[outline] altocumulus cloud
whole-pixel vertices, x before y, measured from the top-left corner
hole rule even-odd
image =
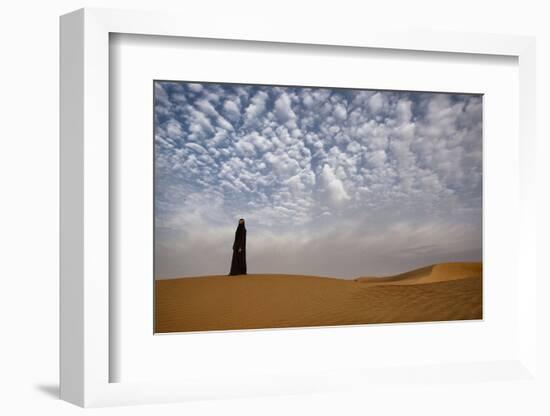
[[[161,278],[227,273],[236,222],[239,217],[246,217],[248,232],[248,260],[250,273],[300,273],[349,278],[362,275],[393,273],[441,261],[477,261],[481,260],[482,174],[482,97],[478,95],[195,83],[155,81],[155,276]]]

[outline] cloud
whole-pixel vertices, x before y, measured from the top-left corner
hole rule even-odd
[[[203,86],[201,84],[195,83],[188,83],[187,85],[190,90],[197,93],[201,92],[203,90]]]
[[[214,107],[210,102],[205,99],[204,99],[196,101],[196,105],[204,114],[213,118],[215,119],[220,116]]]
[[[234,121],[238,121],[239,120],[241,116],[240,111],[240,106],[238,105],[236,100],[229,100],[229,99],[224,102],[223,109],[225,113],[228,118]]]
[[[367,153],[367,160],[370,167],[377,168],[382,167],[385,163],[387,158],[386,153],[384,150],[378,150],[371,152]]]
[[[380,224],[402,224],[399,232],[405,234],[437,224],[443,229],[462,226],[471,232],[451,252],[466,253],[472,246],[481,247],[480,234],[482,169],[482,97],[474,95],[424,93],[218,84],[190,84],[175,82],[155,82],[155,210],[158,245],[165,248],[156,253],[168,262],[181,264],[177,259],[167,260],[172,246],[192,251],[188,237],[199,223],[213,236],[227,231],[236,219],[245,217],[254,223],[255,231],[263,236],[285,234],[288,246],[303,254],[318,242],[311,239],[343,230],[342,222],[349,217],[355,221],[349,228],[367,230],[371,221]],[[442,239],[431,244],[429,253],[416,248],[416,253],[431,259],[444,243]],[[372,244],[351,233],[357,244]],[[206,264],[209,260],[198,255],[197,261]],[[277,244],[266,237],[261,244]],[[405,249],[404,242],[394,248]],[[203,242],[210,247],[215,242]]]
[[[172,119],[167,122],[165,130],[166,132],[166,136],[171,139],[178,138],[182,135],[182,131],[180,123],[176,120]]]
[[[207,151],[201,146],[195,143],[186,143],[185,146],[189,148],[194,150],[196,152],[202,154],[207,154]]]
[[[349,195],[347,193],[341,180],[336,177],[333,170],[328,164],[325,164],[322,169],[321,174],[321,178],[325,186],[326,191],[329,199],[329,203],[333,206],[340,206],[350,199]]]
[[[357,142],[353,141],[355,142],[350,142],[347,146],[346,150],[350,153],[357,153],[361,151],[361,145]]]
[[[274,106],[275,115],[280,122],[284,123],[296,117],[291,107],[291,99],[286,93],[282,93],[276,100]]]
[[[401,123],[405,123],[410,121],[412,116],[412,103],[410,100],[404,99],[406,100],[400,100],[396,106],[396,116],[397,120]]]
[[[268,98],[268,94],[263,91],[258,91],[252,98],[250,103],[246,109],[245,114],[245,118],[248,123],[254,122],[265,110],[266,106],[266,102]]]
[[[226,130],[232,130],[234,129],[231,123],[229,123],[226,119],[221,116],[218,116],[216,120],[217,124],[221,127]]]
[[[235,147],[240,155],[249,157],[253,156],[257,153],[253,144],[244,140],[239,140],[235,145]]]
[[[290,157],[287,153],[279,152],[275,153],[267,152],[264,157],[264,159],[272,168],[277,175],[281,177],[288,177],[292,176],[298,172],[300,168],[299,163],[294,159]]]
[[[368,103],[368,105],[372,113],[372,114],[376,115],[380,113],[382,110],[384,106],[385,101],[383,93],[377,92],[369,98]]]
[[[273,143],[257,132],[253,132],[242,138],[252,144],[257,150],[259,152],[265,153],[267,151],[273,149]]]
[[[346,120],[347,116],[347,110],[345,106],[340,103],[338,103],[334,108],[334,116],[341,121]]]

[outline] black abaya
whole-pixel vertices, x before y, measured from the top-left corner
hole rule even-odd
[[[235,236],[233,247],[233,253],[231,266],[230,275],[242,275],[247,274],[246,257],[246,229],[244,224],[239,224],[236,231]]]

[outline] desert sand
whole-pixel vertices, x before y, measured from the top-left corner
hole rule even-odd
[[[212,276],[190,277],[156,281],[155,328],[156,333],[219,330],[297,327],[359,324],[482,319],[482,263],[443,263],[425,267],[394,276],[378,277],[361,277],[351,280],[314,276],[263,274],[251,274],[244,276]]]

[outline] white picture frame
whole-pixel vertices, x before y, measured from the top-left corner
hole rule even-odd
[[[244,33],[235,31],[235,25],[221,19],[207,26],[198,21],[191,20],[182,25],[182,17],[176,14],[98,9],[82,9],[61,17],[61,285],[60,393],[62,399],[84,407],[188,400],[196,398],[237,397],[271,394],[330,391],[346,388],[352,379],[357,385],[396,376],[396,369],[382,368],[364,373],[360,371],[336,370],[322,379],[316,374],[296,375],[286,370],[276,377],[236,382],[233,374],[220,374],[216,380],[195,378],[184,381],[148,382],[110,382],[110,364],[117,359],[109,348],[111,303],[109,278],[112,261],[109,257],[110,190],[109,125],[109,35],[113,33],[271,42],[285,44],[330,45],[337,47],[375,48],[446,53],[516,56],[519,63],[519,181],[518,268],[523,271],[517,297],[519,354],[507,361],[471,363],[458,367],[452,363],[443,363],[439,366],[418,367],[414,377],[433,379],[435,373],[477,383],[482,379],[470,376],[477,371],[493,371],[513,380],[537,379],[536,338],[536,230],[534,181],[535,173],[535,42],[533,38],[505,35],[384,31],[373,29],[356,32],[352,29],[329,34],[321,27],[312,26],[307,33],[292,27],[281,30],[276,24],[247,25]]]

